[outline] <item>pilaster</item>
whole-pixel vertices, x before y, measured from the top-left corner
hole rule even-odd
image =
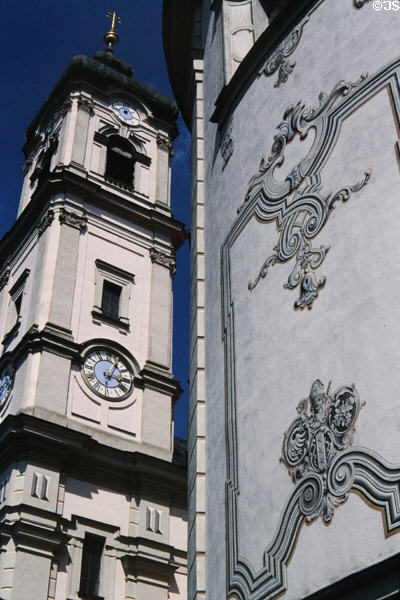
[[[50,322],[69,330],[71,326],[72,307],[75,285],[79,245],[79,239],[80,233],[86,228],[86,216],[63,208],[59,216],[59,220],[62,226],[61,229],[57,261],[54,284],[52,303],[50,313]]]
[[[172,316],[172,275],[175,271],[175,257],[164,252],[151,248],[150,253],[152,264],[151,290],[149,335],[149,360],[171,370],[171,338]]]
[[[191,358],[190,379],[190,395],[188,453],[188,481],[189,515],[188,525],[189,539],[188,574],[189,581],[188,599],[199,600],[205,598],[206,575],[205,552],[206,505],[205,498],[206,485],[205,462],[206,448],[205,425],[206,400],[205,393],[204,316],[205,306],[204,233],[204,157],[203,153],[204,137],[203,96],[203,60],[195,60],[193,64],[194,71],[195,99],[193,114],[192,160],[193,184],[194,195],[192,199],[191,286],[191,305],[194,316],[191,321],[190,338],[190,354]]]

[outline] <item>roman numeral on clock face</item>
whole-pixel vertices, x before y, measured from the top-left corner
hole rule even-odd
[[[98,348],[91,351],[85,358],[83,368],[83,372],[85,380],[91,390],[108,399],[120,399],[129,394],[133,387],[133,377],[124,359],[120,360],[119,356],[110,350]]]

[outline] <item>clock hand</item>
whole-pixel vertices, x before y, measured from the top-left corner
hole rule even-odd
[[[112,375],[109,377],[114,378],[118,381],[121,381],[122,379],[121,375]]]
[[[116,357],[115,360],[112,361],[112,365],[107,373],[107,376],[110,377],[112,376],[112,373],[115,367],[119,361],[119,357]]]

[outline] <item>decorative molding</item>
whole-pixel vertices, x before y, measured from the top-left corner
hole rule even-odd
[[[314,272],[323,262],[329,249],[324,247],[313,248],[310,242],[321,230],[327,222],[338,201],[345,202],[350,198],[351,193],[361,190],[369,181],[371,174],[370,170],[365,171],[363,179],[354,185],[342,188],[334,194],[322,195],[319,178],[307,177],[307,171],[314,158],[313,153],[325,131],[326,115],[339,98],[347,95],[359,86],[368,77],[364,73],[356,83],[339,82],[329,94],[321,93],[319,97],[319,106],[312,108],[301,102],[288,108],[275,136],[269,159],[262,158],[258,173],[251,178],[246,198],[238,210],[239,214],[247,206],[256,204],[256,214],[264,222],[277,221],[279,238],[273,253],[267,257],[254,280],[248,283],[248,288],[251,292],[262,279],[266,277],[270,267],[278,263],[284,263],[296,256],[296,263],[284,287],[290,289],[300,286],[300,294],[293,307],[297,309],[310,308],[326,281],[326,276],[317,280]],[[286,145],[298,135],[303,139],[313,125],[318,133],[309,155],[296,165],[283,183],[277,182],[274,178],[274,169],[284,163]],[[294,191],[292,198],[287,200]],[[300,189],[302,182],[304,186]]]
[[[261,70],[259,71],[258,76],[264,74],[268,76],[273,74],[278,70],[278,78],[274,86],[274,87],[278,87],[283,83],[285,83],[296,65],[296,62],[290,63],[288,57],[294,53],[300,41],[303,31],[303,29],[309,19],[308,17],[302,24],[293,29],[289,35],[284,40],[275,50],[267,60]]]
[[[51,478],[40,473],[33,472],[32,483],[31,496],[40,499],[48,501],[49,499],[48,494],[48,490],[50,479]]]
[[[351,446],[355,430],[354,425],[362,405],[354,385],[350,386],[341,386],[331,396],[329,393],[330,383],[326,392],[321,381],[317,379],[312,385],[309,398],[302,400],[297,407],[298,416],[285,434],[282,453],[283,457],[282,461],[287,467],[294,483],[311,474],[316,474],[321,478],[320,487],[322,491],[312,510],[310,504],[304,514],[309,522],[320,515],[326,523],[330,521],[335,507],[347,500],[347,494],[337,494],[337,490],[331,488],[331,482],[328,474],[331,463],[339,452]]]
[[[54,219],[54,212],[53,210],[49,210],[44,216],[41,221],[37,226],[38,237],[39,236],[43,235],[42,234],[46,229],[46,228],[50,226]]]
[[[300,191],[294,195],[292,205],[285,223],[280,231],[279,240],[274,248],[275,252],[266,259],[254,281],[248,282],[248,288],[251,292],[262,278],[266,277],[269,267],[280,262],[285,262],[294,256],[291,245],[296,241],[296,263],[284,286],[287,290],[300,286],[300,295],[293,307],[302,309],[306,307],[311,310],[313,302],[318,296],[319,290],[324,287],[326,280],[325,276],[317,280],[314,270],[322,264],[330,247],[313,248],[307,240],[313,238],[324,226],[338,201],[346,202],[350,197],[352,192],[356,192],[362,189],[368,182],[372,172],[368,170],[361,181],[355,185],[343,188],[334,194],[323,198],[317,194],[317,188]],[[313,202],[315,206],[310,210],[310,206]]]
[[[33,163],[34,157],[34,153],[30,153],[26,159],[25,163],[23,167],[23,174],[26,175],[31,167]]]
[[[363,7],[369,0],[353,0],[353,4],[354,8],[359,9]]]
[[[151,532],[159,534],[162,534],[162,528],[161,530],[162,523],[163,511],[160,510],[153,507],[147,506],[146,511],[146,529]]]
[[[156,141],[159,148],[168,152],[170,157],[172,158],[173,157],[175,152],[174,151],[172,142],[170,140],[159,135],[157,135]]]
[[[82,231],[86,228],[87,224],[87,217],[83,214],[79,214],[73,211],[69,211],[63,207],[59,215],[59,220],[61,224],[65,224],[69,226],[73,227]]]
[[[6,268],[3,273],[0,277],[0,291],[6,286],[9,280],[11,269],[10,267],[6,267]]]
[[[222,169],[224,169],[232,154],[234,149],[234,145],[232,137],[232,122],[230,121],[227,126],[221,142],[220,149],[221,156],[223,160],[223,165]]]
[[[90,114],[91,116],[94,112],[94,101],[89,98],[84,97],[79,95],[78,100],[78,109],[80,109]]]
[[[64,101],[59,111],[61,116],[64,117],[69,112],[72,107],[72,101],[70,97],[67,97]],[[78,104],[79,106],[79,102],[78,100]]]
[[[159,251],[154,248],[149,249],[150,256],[152,263],[156,263],[169,268],[172,276],[174,276],[176,272],[176,262],[175,255],[170,256],[163,252]]]
[[[4,479],[0,481],[0,504],[2,504],[6,501],[7,495],[7,489],[8,479]]]
[[[308,108],[302,103],[288,108],[274,141],[270,158],[262,161],[259,173],[252,179],[247,196],[229,230],[221,249],[222,301],[225,385],[225,434],[227,471],[226,492],[226,520],[227,596],[240,600],[272,600],[287,589],[287,564],[294,550],[301,525],[308,518],[330,518],[333,508],[346,499],[349,492],[358,492],[368,504],[384,511],[385,531],[391,532],[400,528],[400,498],[399,494],[400,466],[391,465],[372,451],[364,448],[350,447],[352,431],[360,405],[354,386],[343,386],[332,395],[323,392],[321,383],[315,384],[310,398],[298,407],[305,427],[296,442],[289,427],[284,444],[283,455],[289,468],[293,468],[295,485],[283,509],[271,543],[266,539],[265,549],[260,559],[261,568],[253,566],[240,550],[239,507],[241,495],[246,494],[244,482],[239,479],[241,458],[237,435],[239,425],[238,408],[243,400],[238,395],[235,354],[235,298],[232,287],[234,259],[232,249],[249,223],[256,217],[259,222],[273,223],[285,229],[291,243],[281,245],[289,248],[292,256],[296,256],[304,238],[300,234],[302,228],[306,238],[314,238],[326,220],[327,205],[335,197],[319,194],[322,187],[321,172],[327,163],[340,137],[342,123],[383,89],[388,89],[393,102],[395,116],[400,114],[400,59],[396,59],[370,77],[363,76],[357,84],[338,83],[330,94],[321,94],[318,108]],[[274,167],[283,165],[286,144],[295,138],[304,139],[312,126],[316,132],[312,147],[284,181],[277,181],[273,176]],[[332,424],[336,414],[330,408],[335,398],[343,404],[343,423],[348,423],[348,436],[335,437],[332,431]],[[316,454],[316,448],[311,449],[309,441],[316,433],[328,436],[333,451]],[[317,424],[312,402],[317,402],[319,393],[323,397],[321,427]],[[300,461],[298,465],[290,465],[288,459],[295,463],[292,453],[297,444]],[[293,230],[295,220],[301,216],[305,217],[297,232]],[[322,501],[324,490],[329,492],[331,505]],[[342,393],[354,401],[353,407],[346,407],[346,398]],[[300,436],[313,429],[307,442]],[[316,469],[316,465],[325,465],[321,473]],[[315,447],[320,443],[315,436]],[[296,211],[302,205],[303,213]]]

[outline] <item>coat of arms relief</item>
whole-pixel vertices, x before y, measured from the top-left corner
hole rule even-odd
[[[344,502],[349,495],[341,490],[338,495],[336,488],[331,485],[330,472],[331,466],[339,453],[352,445],[356,422],[361,405],[359,395],[354,385],[339,387],[334,393],[330,395],[330,383],[326,391],[322,382],[318,378],[313,384],[308,398],[300,401],[297,407],[298,416],[293,422],[285,434],[283,446],[283,457],[282,461],[287,467],[294,483],[311,475],[319,481],[320,494],[311,511],[308,507],[306,519],[309,522],[320,515],[326,523],[331,520],[335,507]]]

